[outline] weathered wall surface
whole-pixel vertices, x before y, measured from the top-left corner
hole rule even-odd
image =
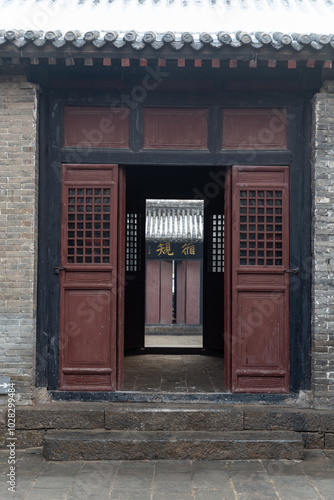
[[[15,384],[18,402],[28,404],[32,399],[35,375],[36,297],[37,260],[37,212],[38,190],[38,129],[37,125],[38,109],[38,89],[36,85],[26,82],[23,76],[0,76],[0,247],[0,286],[1,290],[0,311],[0,376],[9,376]],[[0,405],[5,405],[8,397],[0,395]]]
[[[313,102],[313,150],[312,154],[313,172],[313,277],[313,293],[312,300],[313,306],[312,381],[313,398],[315,407],[334,407],[334,82],[325,82],[320,93],[315,96]]]

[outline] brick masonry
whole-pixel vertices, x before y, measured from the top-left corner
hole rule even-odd
[[[18,403],[31,404],[35,374],[36,312],[37,244],[38,163],[38,86],[27,82],[24,76],[0,76],[0,259],[0,278],[1,286],[0,317],[0,376],[9,376],[16,386]],[[0,405],[6,404],[6,396],[0,395]]]
[[[313,402],[316,408],[334,407],[334,253],[334,115],[334,82],[324,82],[321,92],[313,98],[313,139],[312,143],[313,187],[313,281],[312,303],[313,307],[312,327],[313,331],[312,354],[312,380]]]

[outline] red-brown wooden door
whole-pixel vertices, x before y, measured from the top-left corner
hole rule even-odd
[[[61,390],[83,390],[114,391],[116,386],[117,281],[117,229],[118,207],[118,165],[62,165],[61,248],[60,279],[60,303],[59,386]]]
[[[146,324],[159,324],[168,325],[172,324],[173,318],[172,281],[173,261],[163,260],[146,260]]]
[[[201,260],[189,260],[187,261],[176,261],[176,324],[197,325],[201,323]]]
[[[236,392],[286,393],[289,389],[289,276],[287,272],[289,265],[289,167],[251,167],[235,166],[232,171],[232,390]]]

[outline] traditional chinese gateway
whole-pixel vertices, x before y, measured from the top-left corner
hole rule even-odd
[[[196,412],[205,412],[208,431],[295,431],[306,447],[333,447],[334,367],[333,299],[334,107],[334,37],[332,33],[333,5],[329,0],[288,2],[191,0],[187,1],[87,0],[53,1],[0,0],[0,166],[1,182],[0,221],[2,232],[0,249],[2,290],[0,351],[2,387],[13,381],[16,386],[19,428],[30,443],[41,444],[46,428],[58,426],[115,428],[115,413],[121,412],[123,422],[136,421],[123,413],[134,409],[129,402],[140,401],[138,412],[163,412],[170,403],[200,402],[205,407],[177,407],[192,430]],[[155,300],[144,286],[152,252],[156,254],[161,278],[161,262],[177,254],[191,267],[199,247],[203,248],[201,313],[203,330],[202,359],[210,355],[219,361],[210,379],[219,379],[221,390],[192,393],[153,391],[147,385],[124,391],[124,358],[131,351],[145,355],[145,303]],[[150,241],[145,225],[147,200],[201,200],[203,219],[193,239],[177,242],[177,234]],[[223,419],[216,425],[209,416],[212,404]],[[71,423],[66,424],[61,414],[82,411]],[[152,418],[138,428],[155,432]],[[81,410],[73,409],[72,401],[82,401]],[[91,401],[109,402],[101,408]],[[0,401],[5,406],[8,395],[2,394]]]

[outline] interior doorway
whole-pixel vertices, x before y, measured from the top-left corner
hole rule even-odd
[[[180,392],[181,388],[185,392],[222,392],[224,388],[224,361],[223,357],[224,337],[224,229],[225,169],[208,167],[156,166],[126,167],[126,253],[124,345],[125,349],[124,372],[124,390]],[[166,224],[168,210],[177,217],[177,208],[192,204],[200,211],[195,226],[201,218],[201,242],[195,241],[201,247],[196,260],[192,248],[188,258],[182,253],[182,246],[192,244],[191,237],[179,243],[180,256],[176,259],[178,248],[165,245],[173,242],[169,238],[159,241],[155,238],[147,239],[148,223],[147,203],[154,205],[158,200],[164,204],[160,219],[162,231],[164,216]],[[157,259],[147,258],[148,251],[159,254]],[[168,337],[161,331],[162,327],[171,333]],[[185,291],[187,279],[192,287]],[[179,286],[179,300],[177,303],[177,290]],[[194,335],[190,335],[191,329],[195,331]],[[155,281],[152,287],[152,274]],[[151,286],[146,286],[151,279]],[[165,297],[165,303],[160,302]],[[195,340],[192,346],[190,340]]]
[[[146,199],[145,250],[146,278],[145,331],[145,348],[203,348],[202,302],[203,286],[202,280],[203,262],[204,216],[204,200]]]

